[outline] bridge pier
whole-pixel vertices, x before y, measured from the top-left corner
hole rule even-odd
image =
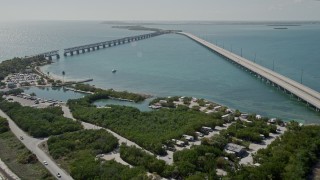
[[[74,53],[78,54],[83,53],[98,50],[101,48],[103,48],[115,46],[123,44],[130,43],[130,42],[144,39],[156,36],[163,34],[170,33],[169,30],[168,32],[156,33],[143,34],[143,35],[128,37],[121,38],[113,40],[101,42],[93,44],[83,45],[81,46],[64,49],[64,56],[69,56],[69,53],[72,57]],[[51,53],[56,53],[56,51],[51,51],[53,52],[49,52],[51,56],[56,55]]]
[[[237,66],[243,69],[242,65],[243,66],[256,72],[256,76],[263,81],[266,81],[267,84],[271,84],[276,88],[288,94],[292,97],[297,98],[298,101],[305,103],[305,104],[318,112],[320,111],[320,93],[315,91],[311,90],[303,85],[296,82],[286,77],[284,77],[275,72],[261,66],[244,58],[241,49],[241,55],[237,55],[227,50],[223,50],[222,48],[210,43],[206,42],[200,38],[197,37],[191,34],[185,33],[180,33],[186,36],[212,51],[218,55],[225,57],[224,60],[230,58]],[[149,36],[147,35],[141,37],[137,37],[138,41],[142,38],[146,38]]]
[[[58,53],[56,56],[57,59],[60,59],[60,55]]]

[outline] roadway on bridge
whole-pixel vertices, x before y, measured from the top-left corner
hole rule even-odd
[[[314,106],[315,108],[320,109],[320,93],[308,87],[293,80],[273,71],[257,64],[246,59],[229,51],[217,46],[198,37],[189,33],[182,32],[178,33],[186,36],[204,46],[225,57],[242,66],[259,75],[280,86],[310,104]]]

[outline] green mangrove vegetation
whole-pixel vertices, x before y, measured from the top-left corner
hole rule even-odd
[[[132,165],[142,167],[151,173],[156,173],[162,177],[178,179],[185,179],[199,174],[210,179],[217,179],[218,177],[216,174],[216,168],[232,169],[235,166],[236,158],[231,156],[229,157],[235,161],[230,161],[230,163],[226,163],[223,157],[229,155],[223,152],[224,145],[216,148],[215,144],[211,144],[195,146],[192,146],[191,149],[186,149],[179,151],[175,152],[173,157],[174,162],[172,165],[168,165],[162,160],[157,159],[155,156],[148,153],[140,149],[133,146],[127,146],[123,144],[120,147],[120,155],[122,159]]]
[[[311,171],[313,166],[318,162],[320,149],[320,126],[315,125],[305,126],[300,127],[298,123],[292,121],[288,126],[288,130],[282,136],[271,143],[266,149],[260,149],[254,157],[254,162],[262,165],[257,167],[253,166],[244,166],[238,171],[229,174],[229,176],[225,179],[246,179],[251,180],[260,179],[264,180],[271,179],[281,179],[285,180],[300,179],[307,179],[307,178]]]
[[[78,122],[76,122],[70,119],[63,117],[63,113],[60,107],[51,107],[42,109],[38,109],[30,107],[25,107],[16,102],[9,102],[0,99],[0,109],[1,109],[10,116],[11,119],[22,129],[27,132],[34,137],[47,137],[51,135],[57,135],[66,132],[78,131],[78,130],[82,129],[82,125]]]
[[[0,81],[4,79],[7,76],[12,73],[17,73],[24,72],[27,66],[28,67],[38,66],[50,63],[51,62],[43,58],[34,57],[30,58],[14,58],[9,60],[3,61],[0,64]]]
[[[2,133],[6,132],[10,130],[9,125],[6,119],[1,117],[0,118],[0,133]]]
[[[83,130],[75,132],[67,133],[57,136],[53,136],[49,138],[48,142],[48,146],[51,156],[56,159],[69,155],[75,152],[82,150],[88,150],[94,155],[111,152],[113,150],[118,147],[118,139],[106,131],[104,130]]]
[[[161,160],[159,160],[153,155],[149,154],[146,152],[134,146],[130,146],[130,147],[123,144],[120,147],[120,157],[125,161],[130,164],[134,166],[140,166],[152,173],[154,173],[154,172],[163,177],[168,177],[172,176],[170,171],[168,175],[168,171],[170,168],[170,166],[166,165],[165,161]]]
[[[88,84],[81,84],[79,83],[77,84],[69,87],[75,88],[74,89],[83,91],[92,92],[97,94],[101,94],[102,97],[103,95],[103,99],[116,98],[122,100],[130,100],[136,102],[140,102],[145,100],[145,99],[150,96],[138,94],[125,91],[116,91],[112,89],[105,90],[100,88],[97,88]]]
[[[163,144],[168,140],[175,138],[180,138],[184,134],[188,134],[192,135],[203,126],[215,127],[217,125],[222,125],[224,122],[213,115],[208,115],[204,113],[181,107],[174,109],[163,109],[158,111],[144,112],[140,112],[137,108],[122,106],[111,106],[108,108],[97,108],[90,103],[98,99],[104,97],[100,94],[95,94],[93,95],[89,95],[83,98],[75,100],[69,100],[68,104],[73,114],[76,119],[94,124],[111,129],[113,131],[135,142],[141,146],[157,154],[162,155],[166,154]]]
[[[118,140],[111,134],[104,130],[83,130],[81,131],[66,133],[58,136],[54,136],[50,137],[47,143],[49,151],[53,158],[60,162],[64,167],[71,175],[75,179],[147,179],[146,173],[144,169],[140,168],[131,168],[118,163],[114,161],[105,161],[101,159],[99,155],[110,152],[118,147]]]
[[[7,120],[1,117],[0,118],[0,157],[3,162],[18,176],[22,179],[31,180],[35,179],[52,180],[54,179],[46,169],[42,165],[38,160],[36,156],[27,149],[24,146],[10,130]]]
[[[271,125],[273,124],[268,125],[264,120],[258,120],[254,119],[256,120],[246,122],[244,121],[238,120],[231,125],[229,127],[226,131],[226,133],[230,136],[236,137],[236,138],[251,142],[257,143],[261,143],[264,138],[268,138],[269,137],[269,133],[278,133],[276,132],[277,128],[276,125]]]

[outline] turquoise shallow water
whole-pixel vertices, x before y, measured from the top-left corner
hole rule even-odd
[[[319,123],[320,118],[319,113],[314,112],[307,107],[272,87],[265,84],[253,76],[183,36],[170,34],[161,36],[131,44],[124,45],[77,56],[62,58],[52,65],[43,67],[43,71],[48,71],[52,74],[59,75],[65,70],[67,79],[73,79],[94,78],[92,84],[101,87],[145,93],[157,96],[171,96],[175,95],[192,96],[208,99],[236,109],[248,112],[253,112],[272,117],[279,117],[287,120],[291,119],[300,120],[307,123]],[[181,29],[195,34],[205,39],[230,49],[232,44],[233,51],[239,52],[242,46],[244,56],[253,60],[255,52],[257,55],[256,62],[262,65],[272,69],[274,61],[274,70],[299,82],[301,77],[301,69],[303,69],[303,83],[319,91],[320,87],[319,81],[320,75],[318,69],[320,65],[319,59],[320,53],[316,50],[320,45],[320,25],[306,25],[291,27],[287,30],[274,30],[271,26],[261,25],[152,25],[156,27],[171,29]],[[131,35],[145,33],[142,32],[112,29],[109,25],[103,25],[96,22],[75,22],[71,28],[72,23],[60,22],[49,23],[45,22],[44,29],[54,29],[43,33],[49,37],[53,33],[59,34],[56,38],[42,45],[42,49],[62,49],[66,47]],[[111,73],[111,69],[118,69],[116,74]],[[74,29],[74,34],[66,32],[70,29]],[[77,32],[75,27],[84,27]],[[57,26],[61,29],[56,31]],[[23,47],[19,47],[30,52]],[[101,105],[106,102],[100,102]]]

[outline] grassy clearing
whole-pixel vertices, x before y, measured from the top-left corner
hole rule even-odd
[[[13,172],[22,179],[26,180],[43,179],[48,180],[55,179],[43,166],[38,160],[34,163],[23,164],[19,162],[21,162],[31,155],[30,151],[26,149],[22,143],[17,139],[11,131],[10,131],[0,134],[0,157]]]

